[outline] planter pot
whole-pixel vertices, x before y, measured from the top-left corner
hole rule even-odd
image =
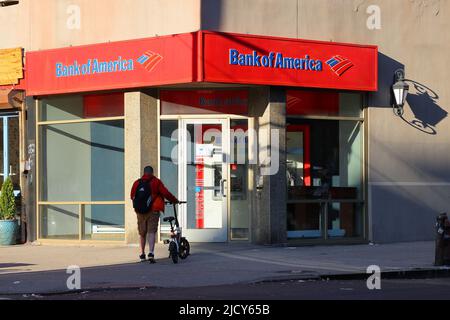
[[[19,228],[17,220],[0,220],[0,246],[4,246],[17,244],[16,243],[17,233]]]

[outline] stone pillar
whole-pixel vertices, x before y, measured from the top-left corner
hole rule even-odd
[[[254,177],[254,185],[256,189],[251,217],[252,235],[252,242],[259,244],[274,244],[285,243],[287,238],[287,227],[286,202],[287,196],[285,148],[286,144],[286,102],[284,89],[271,87],[250,89],[249,104],[254,128],[257,130],[258,138],[257,144],[258,148],[258,164],[252,166]],[[279,148],[274,148],[277,144]]]
[[[137,222],[135,213],[130,200],[129,195],[133,182],[137,179],[142,176],[143,170],[145,166],[149,165],[153,166],[155,172],[158,172],[159,155],[158,152],[158,103],[156,98],[141,92],[130,92],[125,94],[125,202],[125,229],[126,231],[125,240],[127,244],[135,244],[139,242],[139,238],[137,230]]]
[[[24,148],[26,164],[27,164],[26,169],[22,175],[23,182],[22,186],[23,186],[22,202],[23,206],[22,213],[25,217],[27,237],[26,238],[27,242],[31,242],[36,241],[38,237],[37,232],[37,225],[38,223],[36,215],[36,205],[37,201],[36,196],[36,178],[37,180],[36,155],[36,101],[31,97],[27,97],[25,101],[25,105],[27,113],[26,121],[23,133],[25,136],[25,144]]]

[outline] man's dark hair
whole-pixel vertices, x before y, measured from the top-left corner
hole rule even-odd
[[[154,172],[154,171],[153,167],[149,166],[146,166],[144,169],[144,174],[153,174]]]

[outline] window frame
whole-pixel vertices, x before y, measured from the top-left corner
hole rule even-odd
[[[44,99],[36,98],[34,108],[35,106],[36,122],[35,130],[36,148],[36,167],[36,186],[35,190],[36,204],[35,212],[36,216],[36,238],[38,241],[53,242],[66,242],[71,243],[76,242],[100,244],[104,243],[108,244],[113,243],[125,243],[126,231],[125,229],[123,235],[123,240],[95,240],[85,239],[84,235],[85,225],[84,227],[85,221],[84,210],[86,206],[103,205],[126,205],[124,189],[124,200],[116,201],[41,201],[40,185],[41,181],[40,166],[41,147],[40,130],[43,126],[64,124],[87,123],[111,121],[123,121],[124,125],[124,133],[126,128],[125,114],[121,116],[81,119],[63,120],[41,121],[41,115],[40,108]],[[60,239],[56,240],[43,238],[41,234],[41,206],[47,206],[50,205],[78,205],[78,240],[68,239]],[[124,153],[126,154],[127,147],[126,144],[126,139],[124,139]],[[125,164],[123,175],[125,176]]]
[[[368,109],[364,107],[368,98],[361,92],[361,112],[359,117],[355,116],[339,116],[305,115],[286,115],[286,122],[289,123],[289,119],[298,120],[314,120],[337,121],[348,121],[359,122],[362,131],[361,154],[361,189],[362,193],[360,199],[286,199],[286,210],[289,204],[308,203],[316,203],[324,207],[320,214],[322,215],[321,222],[322,233],[320,238],[288,238],[288,242],[304,244],[307,243],[321,243],[326,242],[341,243],[351,243],[355,242],[360,243],[368,240],[368,208],[367,197],[368,193],[367,180],[368,165],[367,140],[368,121],[367,110]],[[333,203],[352,203],[361,207],[362,225],[362,235],[359,237],[351,237],[337,238],[329,237],[328,232],[328,222],[329,218],[328,211],[328,206]]]

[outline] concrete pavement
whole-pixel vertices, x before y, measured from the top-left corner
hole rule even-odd
[[[168,258],[167,246],[157,245],[156,255],[158,259],[158,264],[136,263],[138,247],[116,246],[44,246],[28,245],[9,247],[0,247],[0,295],[63,292],[68,291],[66,281],[69,276],[66,272],[67,266],[76,265],[81,268],[81,282],[82,290],[109,288],[140,287],[189,287],[212,286],[293,278],[304,279],[330,275],[364,273],[369,265],[379,265],[382,271],[434,270],[433,264],[434,258],[434,241],[375,245],[289,247],[259,246],[243,243],[221,244],[192,244],[192,255],[175,266]]]

